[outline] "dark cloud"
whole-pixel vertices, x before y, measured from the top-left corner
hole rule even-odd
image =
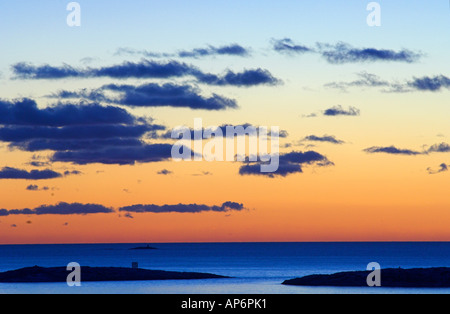
[[[176,61],[160,62],[149,60],[143,60],[139,63],[125,62],[123,64],[104,67],[96,69],[92,69],[87,72],[85,76],[92,77],[107,77],[119,79],[138,78],[153,78],[164,79],[194,75],[201,71],[190,65]]]
[[[31,185],[27,186],[26,190],[33,191],[37,191],[39,190],[39,186],[35,185]]]
[[[196,177],[205,176],[209,176],[214,175],[211,172],[207,171],[201,171],[201,173],[192,174],[192,176]]]
[[[0,127],[0,141],[7,142],[15,142],[14,146],[22,146],[17,142],[24,142],[37,139],[56,140],[79,140],[102,139],[127,138],[138,138],[151,131],[163,129],[165,127],[154,125],[148,125],[144,124],[140,125],[118,125],[98,125],[76,126],[70,126],[58,128],[50,127],[33,127],[29,126],[19,127]]]
[[[367,48],[355,48],[345,43],[342,42],[335,45],[323,44],[317,44],[322,55],[329,63],[336,64],[383,61],[390,61],[412,63],[418,61],[422,56],[422,54],[403,49],[404,50],[397,51],[385,49]]]
[[[96,150],[59,151],[54,153],[51,159],[54,162],[69,162],[74,164],[83,165],[96,163],[105,164],[132,165],[136,163],[144,163],[165,161],[171,159],[171,155],[172,145],[168,144],[142,144],[141,146],[131,147],[124,146],[122,147],[100,147]],[[184,149],[190,150],[185,147]]]
[[[225,138],[227,134],[227,128],[232,128],[233,135],[245,134],[247,136],[262,136],[261,131],[258,127],[248,123],[243,124],[232,125],[228,124],[222,124],[221,126],[205,129],[203,127],[201,131],[204,138],[205,131],[208,130],[217,136],[221,134]],[[149,132],[149,138],[156,139],[172,139],[172,132],[178,129],[173,129],[162,132]],[[279,138],[286,138],[290,135],[286,130],[280,130],[278,134]],[[192,140],[196,140],[195,130],[189,127],[190,136]],[[267,136],[269,137],[274,135],[268,127],[267,132]],[[180,139],[181,135],[179,133],[179,137],[175,139]]]
[[[246,162],[245,165],[241,166],[239,171],[240,175],[259,175],[266,176],[272,178],[279,176],[285,177],[290,174],[299,173],[303,173],[302,166],[305,165],[314,165],[322,167],[335,165],[324,156],[314,151],[300,152],[293,151],[293,152],[279,155],[279,166],[277,171],[272,173],[261,172],[261,166],[264,162],[260,161],[256,162]]]
[[[125,213],[124,216],[125,218],[134,219],[133,215],[130,213]]]
[[[90,105],[77,107],[72,105],[58,105],[53,108],[38,109],[35,102],[31,100],[13,102],[2,101],[3,113],[0,129],[0,141],[9,143],[9,148],[32,152],[39,151],[52,151],[53,155],[48,156],[47,161],[31,160],[35,166],[42,166],[47,165],[51,162],[67,162],[83,165],[93,163],[132,165],[138,162],[156,162],[170,159],[172,146],[167,144],[150,144],[141,140],[146,133],[165,130],[164,126],[151,124],[148,119],[136,118],[123,109],[112,107],[102,107],[98,105]],[[4,168],[0,174],[1,178],[17,178],[33,180],[61,177],[63,175],[49,170],[34,170],[29,172],[12,168]],[[81,174],[77,171],[66,171],[65,175]]]
[[[413,78],[412,80],[400,82],[391,82],[386,80],[382,80],[379,76],[365,72],[362,72],[357,74],[359,78],[356,80],[348,82],[333,82],[325,84],[324,87],[339,89],[343,91],[347,91],[347,88],[353,87],[370,88],[384,88],[380,91],[390,93],[402,93],[420,91],[440,92],[444,89],[450,89],[450,78],[443,75],[440,75],[432,77],[427,76],[419,78]]]
[[[360,110],[354,107],[349,107],[349,109],[348,110],[339,105],[325,110],[323,113],[324,116],[359,116],[360,114]]]
[[[28,164],[34,167],[42,167],[49,166],[50,163],[48,162],[34,161],[32,161]]]
[[[40,189],[38,185],[30,185],[26,187],[26,190],[31,191],[48,191],[49,189],[50,188],[45,186],[41,188]]]
[[[35,180],[42,180],[53,179],[63,177],[60,173],[47,169],[48,170],[34,170],[28,171],[9,167],[5,167],[0,170],[0,179],[12,179]]]
[[[386,147],[382,147],[374,146],[376,147],[371,147],[364,150],[365,152],[370,153],[381,153],[397,155],[419,155],[424,153],[416,151],[415,151],[407,149],[400,149],[395,147],[395,146]]]
[[[301,141],[323,142],[325,142],[335,144],[344,144],[345,142],[336,138],[335,136],[330,136],[328,135],[322,136],[311,135],[306,137]]]
[[[157,172],[158,175],[168,175],[173,174],[173,172],[166,169],[164,169],[162,170]]]
[[[432,168],[428,168],[427,170],[429,174],[436,174],[444,172],[447,172],[449,169],[450,165],[445,164],[447,163],[442,163],[439,167],[439,169],[437,170],[433,170]]]
[[[52,155],[48,156],[46,161],[32,160],[34,166],[43,166],[53,162],[65,162],[82,165],[96,163],[108,164],[131,165],[138,163],[163,161],[171,158],[172,145],[166,144],[150,144],[142,140],[146,133],[166,130],[164,126],[151,124],[148,119],[135,118],[123,109],[112,107],[102,107],[98,105],[90,105],[78,107],[71,105],[58,105],[53,108],[38,109],[35,102],[31,100],[12,102],[2,101],[3,114],[0,129],[0,141],[9,143],[9,148],[32,152],[39,151],[53,151]],[[37,180],[60,177],[64,175],[48,170],[34,170],[30,172],[12,168],[4,168],[0,174],[0,178]],[[76,171],[65,171],[65,176],[70,175],[81,174]],[[16,108],[20,106],[23,110]],[[185,147],[183,149],[191,151]]]
[[[64,172],[64,176],[77,175],[81,175],[82,173],[83,172],[76,170],[74,170],[70,171],[68,170]]]
[[[450,78],[447,77],[443,75],[439,75],[439,76],[430,77],[414,78],[413,81],[409,82],[408,85],[413,88],[420,91],[439,91],[445,88],[450,90]]]
[[[132,124],[136,122],[136,118],[125,110],[121,108],[110,106],[102,106],[98,104],[87,104],[83,105],[79,104],[60,104],[42,109],[38,108],[37,103],[31,99],[26,98],[14,101],[0,100],[0,125],[35,126],[46,126],[57,127],[64,126],[110,124]]]
[[[152,58],[173,58],[177,57],[182,58],[197,58],[213,56],[233,56],[246,57],[250,55],[250,51],[238,44],[230,44],[226,45],[217,47],[210,45],[206,47],[202,48],[197,48],[190,50],[185,50],[179,51],[175,53],[163,53],[153,52],[145,50],[138,50],[127,48],[121,48],[117,51],[116,55],[131,54],[137,54]]]
[[[27,63],[23,62],[12,65],[12,70],[18,79],[60,79],[70,77],[76,77],[83,76],[83,72],[65,64],[65,65],[59,67],[55,67],[48,65],[39,66],[37,67]]]
[[[441,144],[436,144],[431,146],[427,151],[427,152],[432,153],[445,153],[450,152],[450,145],[446,143],[439,143]]]
[[[219,206],[215,205],[213,206],[194,204],[163,205],[134,205],[120,208],[119,211],[123,212],[144,213],[190,213],[213,212],[220,212],[241,211],[245,209],[244,205],[239,203],[231,202],[226,202]]]
[[[356,48],[347,43],[341,42],[336,44],[320,43],[316,43],[316,48],[311,48],[307,46],[297,44],[289,38],[278,40],[272,40],[274,50],[281,53],[292,54],[301,54],[311,52],[321,55],[328,63],[335,64],[355,63],[384,61],[413,63],[418,61],[423,55],[422,53],[415,52],[405,49],[397,51],[389,49],[379,49],[370,47],[366,48]]]
[[[276,176],[280,176],[284,177],[290,174],[299,173],[303,172],[302,168],[300,164],[288,163],[280,163],[278,168],[276,172],[270,173],[265,173],[261,172],[261,163],[250,163],[240,167],[239,172],[240,175],[257,175],[266,176],[272,178]]]
[[[336,82],[328,83],[324,85],[325,87],[339,89],[345,91],[350,87],[393,87],[391,83],[387,81],[381,80],[381,78],[376,75],[368,73],[364,71],[364,72],[357,73],[358,79],[350,82]]]
[[[368,153],[383,153],[397,155],[424,155],[434,153],[445,153],[450,152],[450,145],[446,143],[436,144],[431,146],[427,149],[422,151],[418,151],[407,149],[400,149],[394,146],[384,147],[380,147],[376,146],[365,149],[364,151]]]
[[[293,40],[288,38],[284,38],[284,39],[275,40],[271,41],[273,42],[273,49],[278,52],[290,54],[302,54],[308,52],[312,52],[313,50],[307,46],[296,44]]]
[[[221,46],[219,47],[209,46],[206,48],[198,48],[188,51],[181,51],[177,53],[177,56],[183,58],[187,57],[196,58],[204,57],[209,56],[223,55],[236,56],[245,57],[250,55],[249,50],[237,44],[231,44],[229,45]]]
[[[258,69],[252,70],[245,70],[242,72],[238,73],[228,70],[224,75],[220,76],[212,74],[197,73],[196,77],[199,82],[210,85],[227,86],[249,87],[253,86],[262,85],[276,85],[281,83],[281,81],[273,76],[268,70]]]
[[[53,67],[48,65],[36,66],[25,63],[19,63],[12,66],[12,70],[16,77],[20,79],[50,79],[73,78],[106,77],[119,79],[134,78],[157,78],[164,79],[176,77],[181,77],[194,74],[198,70],[186,64],[175,61],[163,62],[159,62],[147,60],[143,60],[139,63],[125,62],[119,65],[115,65],[106,67],[96,68],[76,69],[67,65],[60,67]]]
[[[26,151],[33,152],[49,150],[54,151],[68,151],[89,150],[87,149],[95,150],[101,147],[139,147],[145,144],[141,140],[134,138],[122,138],[97,139],[73,139],[69,140],[63,139],[37,139],[15,142],[10,144],[10,148],[17,148]],[[35,162],[30,163],[35,165]]]
[[[230,99],[214,94],[210,97],[205,97],[200,94],[199,90],[187,85],[183,85],[167,84],[161,85],[151,83],[138,86],[109,84],[101,89],[117,92],[121,95],[112,101],[123,105],[139,107],[179,107],[195,109],[212,110],[222,110],[230,108],[237,108],[237,104],[235,100]]]
[[[104,213],[112,213],[115,211],[102,205],[92,204],[68,203],[62,202],[55,205],[43,205],[33,209],[14,209],[12,210],[0,209],[0,216],[21,215],[82,215]]]
[[[176,61],[160,62],[149,60],[143,60],[139,63],[129,62],[125,62],[122,64],[98,68],[76,69],[66,66],[59,68],[47,65],[41,66],[35,66],[23,63],[16,64],[11,67],[17,79],[56,79],[76,77],[74,78],[105,77],[120,79],[138,78],[142,79],[147,78],[163,79],[178,78],[190,76],[196,78],[198,82],[206,84],[223,86],[228,85],[232,86],[245,87],[261,85],[274,85],[281,82],[272,76],[269,71],[261,69],[246,70],[238,73],[228,70],[222,75],[206,73],[195,67],[187,64]]]
[[[336,106],[332,107],[325,110],[319,113],[312,113],[307,115],[303,115],[304,118],[314,118],[320,116],[320,115],[329,117],[340,116],[358,116],[360,115],[360,111],[358,108],[350,106],[348,109],[343,108],[340,104]]]

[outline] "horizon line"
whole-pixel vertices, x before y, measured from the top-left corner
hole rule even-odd
[[[402,241],[394,240],[392,241],[235,241],[227,242],[229,241],[220,242],[175,242],[103,242],[91,242],[69,243],[8,243],[0,244],[0,246],[11,246],[15,245],[19,246],[40,245],[103,245],[128,244],[132,245],[141,244],[149,245],[168,244],[285,244],[289,243],[294,244],[296,243],[301,244],[322,244],[361,243],[375,244],[376,243],[444,243],[450,243],[450,241],[446,240],[408,240]]]

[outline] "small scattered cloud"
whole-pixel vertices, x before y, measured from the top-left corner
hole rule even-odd
[[[77,170],[74,170],[70,171],[68,170],[64,172],[64,176],[79,175],[83,174],[82,172]]]
[[[317,43],[318,49],[325,60],[332,64],[358,63],[382,61],[397,62],[413,63],[418,61],[424,54],[404,49],[397,51],[388,49],[366,48],[355,48],[346,43],[340,42],[334,45]]]
[[[125,218],[134,219],[133,215],[132,214],[128,212],[129,213],[125,213],[124,216]]]
[[[329,117],[344,116],[360,116],[361,111],[357,108],[351,106],[347,109],[340,105],[335,106],[322,111],[319,113],[313,113],[301,116],[304,118],[315,118],[321,116]]]
[[[193,174],[191,175],[193,176],[197,176],[195,177],[202,176],[211,176],[212,174],[211,172],[207,171],[202,171],[201,173]]]
[[[5,167],[0,170],[0,179],[12,179],[35,180],[44,180],[51,179],[60,178],[63,176],[59,173],[49,169],[45,170],[33,170],[29,171],[10,167]]]
[[[329,135],[319,136],[314,135],[311,135],[307,136],[303,139],[300,141],[317,142],[322,142],[336,144],[344,144],[345,142],[336,138],[337,137]]]
[[[359,116],[360,114],[360,110],[354,107],[349,107],[349,109],[345,109],[341,106],[339,105],[325,110],[323,113],[324,116]]]
[[[382,153],[396,155],[408,155],[412,156],[419,155],[425,155],[435,153],[446,153],[450,152],[450,145],[447,143],[442,143],[429,146],[424,146],[424,149],[422,151],[407,149],[400,149],[393,145],[384,147],[380,146],[376,146],[365,149],[364,151],[368,153]]]
[[[450,78],[443,75],[431,76],[426,76],[418,78],[416,77],[410,80],[398,81],[394,81],[394,82],[381,79],[379,76],[365,72],[357,73],[358,79],[348,82],[333,82],[325,84],[324,87],[338,89],[344,92],[353,87],[368,88],[381,88],[381,92],[390,93],[399,93],[422,92],[426,91],[431,92],[439,92],[445,89],[450,89]]]
[[[420,152],[408,149],[400,149],[394,146],[384,147],[383,147],[376,146],[365,149],[364,151],[368,153],[382,153],[396,155],[410,155],[410,156],[423,154],[423,152]]]
[[[279,155],[279,166],[276,172],[261,172],[261,165],[265,163],[261,161],[253,162],[246,161],[244,165],[240,167],[239,172],[240,175],[254,175],[265,176],[270,178],[274,178],[278,176],[285,177],[288,175],[298,173],[303,173],[303,165],[313,165],[321,167],[332,166],[335,164],[330,161],[323,155],[314,151],[300,152],[294,151],[289,153]]]
[[[420,52],[416,52],[406,49],[402,49],[397,51],[390,49],[381,49],[372,47],[358,48],[354,47],[347,43],[343,42],[339,42],[335,44],[325,43],[316,43],[315,48],[311,48],[305,45],[298,44],[289,38],[283,38],[285,39],[272,40],[273,48],[274,51],[292,55],[297,54],[297,55],[309,52],[315,53],[319,55],[331,64],[363,63],[372,62],[398,62],[413,63],[419,61],[424,55]]]
[[[449,169],[450,165],[445,164],[447,163],[442,163],[439,167],[439,169],[435,170],[431,168],[428,168],[427,170],[429,174],[436,174],[444,172],[447,172]]]
[[[291,55],[298,54],[302,54],[313,51],[314,50],[304,45],[296,44],[292,39],[288,38],[283,38],[285,39],[273,40],[272,39],[273,49],[276,51],[281,53],[285,53]]]
[[[173,174],[173,172],[166,169],[164,169],[162,170],[157,172],[158,175],[169,175]]]
[[[437,75],[439,76],[429,77],[427,76],[419,78],[414,78],[412,81],[408,82],[408,85],[413,88],[420,91],[430,91],[435,92],[440,91],[443,89],[450,89],[450,78],[446,76],[442,75]]]
[[[231,56],[246,57],[250,56],[250,50],[238,44],[231,44],[227,45],[219,46],[208,45],[207,47],[199,48],[195,48],[191,50],[181,50],[177,52],[173,53],[163,53],[153,52],[145,50],[137,50],[129,48],[120,48],[117,50],[116,55],[123,55],[128,54],[135,55],[137,54],[152,58],[193,58],[197,59],[205,57],[218,56]]]
[[[26,187],[26,190],[31,191],[46,191],[50,190],[50,188],[46,186],[45,186],[41,188],[37,185],[30,185]]]

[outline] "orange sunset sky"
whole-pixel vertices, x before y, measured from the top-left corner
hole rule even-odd
[[[70,27],[65,21],[69,13],[64,5],[48,0],[24,7],[9,2],[0,13],[0,36],[3,40],[0,67],[0,244],[93,243],[336,241],[450,241],[449,154],[450,79],[448,56],[450,50],[448,2],[381,1],[382,26],[368,26],[366,1],[313,2],[271,1],[226,2],[136,1],[131,4],[81,1],[81,26]],[[193,128],[195,118],[201,118],[204,127],[229,125],[276,126],[285,132],[280,139],[280,169],[269,175],[253,171],[260,163],[173,161],[169,150],[176,141],[164,135],[179,125]]]

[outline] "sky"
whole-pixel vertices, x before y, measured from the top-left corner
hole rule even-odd
[[[0,244],[177,242],[366,241],[450,241],[450,199],[448,195],[450,155],[450,74],[448,69],[450,9],[448,1],[373,1],[380,6],[380,26],[368,26],[368,1],[291,1],[229,1],[180,0],[158,1],[77,1],[80,11],[67,11],[68,1],[45,0],[41,1],[17,0],[0,4],[0,201]],[[262,162],[174,161],[170,152],[176,140],[169,138],[172,130],[182,125],[192,129],[196,118],[202,118],[203,127],[247,126],[280,128],[280,166],[274,174],[257,171]],[[79,14],[80,26],[68,26],[72,14]]]

